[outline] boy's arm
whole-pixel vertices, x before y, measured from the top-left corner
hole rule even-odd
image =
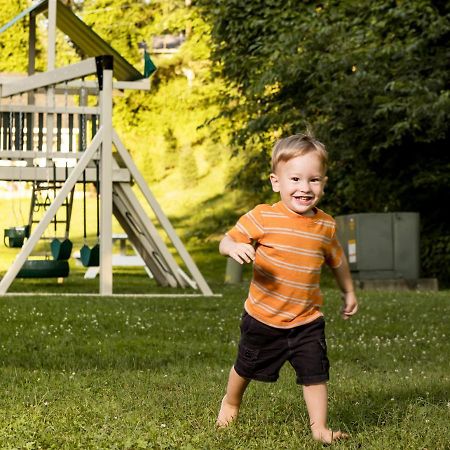
[[[341,290],[344,303],[342,310],[342,318],[347,319],[356,313],[358,309],[358,304],[357,300],[349,267],[346,259],[343,254],[341,264],[337,267],[332,269],[335,278]]]
[[[252,262],[255,258],[255,251],[254,247],[250,244],[236,242],[229,236],[226,234],[219,244],[219,250],[220,254],[225,256],[229,256],[242,265],[244,262],[248,263]]]

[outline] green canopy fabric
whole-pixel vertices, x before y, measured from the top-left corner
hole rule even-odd
[[[148,52],[144,50],[144,77],[147,78],[151,76],[157,69],[157,68],[153,62]]]

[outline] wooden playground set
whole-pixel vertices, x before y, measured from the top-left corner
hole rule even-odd
[[[61,0],[42,0],[0,28],[0,34],[21,19],[29,19],[28,75],[19,78],[2,76],[0,82],[0,180],[11,182],[26,182],[32,186],[28,223],[13,224],[4,230],[4,245],[21,249],[0,282],[0,295],[5,295],[15,278],[65,277],[69,276],[69,260],[72,255],[73,245],[70,239],[70,226],[76,184],[82,184],[84,236],[86,240],[86,189],[92,185],[96,193],[97,242],[93,246],[83,245],[80,251],[79,259],[85,267],[99,267],[99,295],[111,295],[113,291],[113,247],[112,218],[116,218],[136,252],[159,285],[176,288],[194,287],[204,295],[213,295],[210,288],[171,225],[112,125],[114,89],[150,89],[149,70],[145,70],[145,77],[81,20]],[[75,64],[55,69],[56,41],[56,28],[64,32],[87,58]],[[47,68],[45,72],[35,73],[36,17],[43,12],[48,18],[48,37]],[[51,256],[37,259],[31,255],[38,244],[42,245],[44,239]],[[172,253],[177,253],[184,264],[184,271],[176,261]],[[131,185],[138,187],[144,204],[140,202]],[[52,228],[53,238],[45,238],[46,230]],[[150,217],[146,210],[152,210],[154,218]],[[158,228],[166,234],[164,239]]]

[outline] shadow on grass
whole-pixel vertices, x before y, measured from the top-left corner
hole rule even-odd
[[[331,415],[341,423],[345,423],[352,431],[359,430],[366,430],[370,428],[382,428],[387,425],[399,424],[407,419],[408,414],[418,415],[418,411],[422,408],[447,408],[449,385],[444,382],[431,381],[417,388],[412,386],[395,384],[386,382],[383,392],[369,388],[358,396],[354,395],[346,396],[341,403],[333,405],[333,410]]]

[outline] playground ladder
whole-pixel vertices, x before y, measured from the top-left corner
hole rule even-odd
[[[63,182],[51,181],[46,182],[38,181],[34,181],[33,185],[29,216],[29,221],[30,231],[32,230],[33,224],[38,224],[42,218],[42,214],[39,214],[39,211],[45,212],[49,205],[47,200],[42,201],[37,194],[40,192],[48,193],[50,191],[56,195],[63,185]],[[65,198],[61,206],[65,209],[65,214],[62,219],[58,217],[58,212],[52,220],[52,224],[57,227],[53,237],[46,237],[42,236],[40,240],[50,240],[54,238],[68,238],[71,217],[73,205],[74,193],[74,189],[72,189],[71,193]],[[58,225],[64,225],[64,236],[56,236],[58,229]]]

